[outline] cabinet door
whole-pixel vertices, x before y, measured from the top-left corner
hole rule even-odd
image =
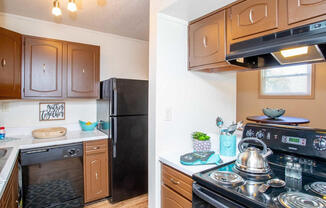
[[[62,42],[58,41],[51,40],[39,38],[29,37],[25,37],[24,62],[24,97],[51,98],[60,98],[63,96],[62,89],[62,56],[63,46]]]
[[[305,20],[320,16],[326,14],[326,0],[288,0],[288,24],[296,23]]]
[[[67,87],[67,97],[90,98],[98,98],[99,94],[99,47],[81,44],[73,43],[68,43],[68,64]]]
[[[17,33],[7,30],[3,28],[0,28],[0,90],[0,98],[20,98],[21,96],[21,46],[22,44],[21,39],[21,35]]]
[[[109,179],[108,174],[108,157],[107,144],[107,140],[103,140],[104,144],[101,144],[102,140],[100,143],[88,142],[84,145],[84,152],[85,150],[84,159],[84,182],[85,202],[88,202],[103,198],[108,196],[108,186],[109,188],[108,179]]]
[[[222,11],[211,16],[201,20],[189,26],[189,67],[199,66],[204,65],[212,64],[225,61],[225,11]]]
[[[18,161],[16,161],[15,165],[12,172],[10,180],[11,186],[11,194],[10,207],[15,208],[17,208],[19,202],[18,201],[18,185],[19,187],[18,180]]]
[[[13,169],[9,180],[2,195],[0,202],[0,208],[17,208],[18,206],[18,163],[17,160]]]
[[[162,208],[190,208],[192,207],[192,203],[186,199],[166,186],[165,185],[161,185],[162,197]]]
[[[231,35],[232,39],[235,39],[262,32],[277,28],[278,26],[278,0],[247,0],[242,2],[231,7]]]

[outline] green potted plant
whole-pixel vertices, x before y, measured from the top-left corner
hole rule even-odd
[[[211,151],[211,145],[210,136],[209,136],[206,134],[205,133],[196,131],[192,133],[193,144],[193,148],[195,152]]]

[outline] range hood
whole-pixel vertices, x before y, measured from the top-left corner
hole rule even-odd
[[[310,63],[325,61],[326,53],[326,21],[316,23],[302,26],[279,32],[256,38],[232,44],[230,47],[230,53],[226,56],[226,60],[231,64],[253,69],[258,68],[275,67],[286,66],[295,64]]]

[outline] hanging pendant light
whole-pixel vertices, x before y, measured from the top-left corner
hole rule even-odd
[[[68,10],[72,12],[75,12],[77,9],[76,0],[69,0],[68,6]]]
[[[52,14],[56,16],[60,16],[62,13],[60,8],[59,1],[58,0],[54,0],[53,4],[52,13]]]

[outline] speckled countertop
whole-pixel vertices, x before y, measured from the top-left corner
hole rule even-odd
[[[69,129],[69,127],[66,136],[56,138],[48,139],[35,139],[29,134],[20,134],[22,135],[14,134],[9,135],[4,141],[0,141],[0,148],[13,147],[13,148],[3,168],[0,173],[0,199],[4,191],[10,176],[16,160],[19,154],[19,150],[24,149],[43,147],[57,145],[73,143],[103,139],[107,139],[108,137],[107,135],[97,130],[92,131],[90,132],[86,132],[82,131],[77,128]]]
[[[180,152],[171,152],[167,153],[164,153],[159,156],[159,161],[177,170],[191,177],[192,177],[193,174],[206,170],[211,168],[216,167],[216,164],[204,165],[196,165],[192,166],[186,165],[182,165],[180,162],[180,155],[182,155],[182,153]],[[235,160],[236,157],[225,157],[221,156],[221,158],[223,161],[222,165],[223,164],[227,163],[233,160]]]

